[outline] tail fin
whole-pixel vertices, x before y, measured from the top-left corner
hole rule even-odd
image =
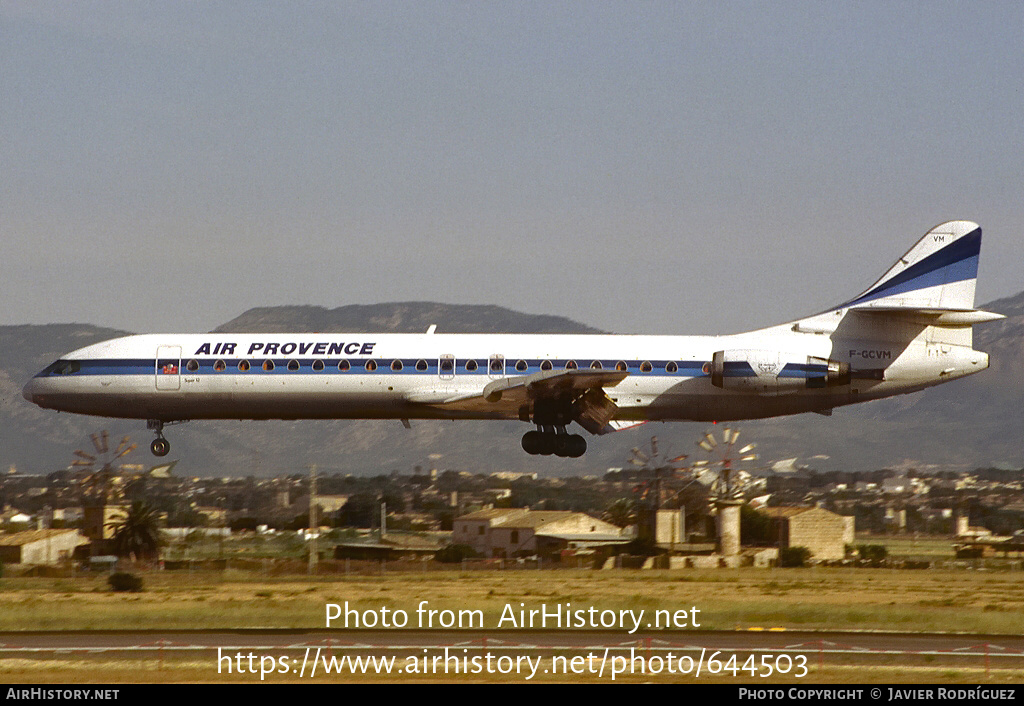
[[[978,224],[968,221],[949,221],[933,228],[922,238],[873,285],[857,297],[841,305],[841,308],[866,309],[973,310],[982,232]]]
[[[814,333],[834,333],[842,320],[846,322],[847,332],[857,328],[863,337],[900,337],[910,340],[920,332],[919,328],[900,328],[895,322],[903,322],[934,329],[931,335],[961,345],[971,346],[970,325],[1003,319],[1002,315],[976,310],[974,304],[981,240],[981,228],[971,221],[949,221],[931,229],[873,285],[856,297],[825,312],[796,322],[792,326],[792,331]],[[844,309],[855,317],[844,316]]]

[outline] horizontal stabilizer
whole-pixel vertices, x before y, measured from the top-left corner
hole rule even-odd
[[[1004,319],[1004,315],[996,313],[973,309],[947,309],[930,307],[878,306],[869,304],[852,307],[852,310],[862,313],[885,315],[895,315],[916,320],[926,325],[945,326],[966,326]]]

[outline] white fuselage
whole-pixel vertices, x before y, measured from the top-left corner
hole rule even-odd
[[[605,390],[618,409],[617,420],[731,420],[826,410],[836,406],[913,391],[986,368],[987,356],[968,347],[932,344],[922,335],[907,345],[795,332],[788,326],[731,336],[556,335],[480,334],[226,334],[138,335],[111,340],[75,351],[62,358],[65,370],[49,367],[26,385],[24,396],[42,407],[101,416],[163,420],[204,419],[429,418],[522,419],[519,409],[473,399],[492,381],[550,370],[626,368],[627,377]],[[723,389],[712,384],[710,366],[716,351],[735,350],[760,361],[752,353],[767,351],[780,358],[775,370],[768,369],[774,358],[756,375]],[[847,384],[808,388],[799,374],[787,381],[782,368],[790,361],[805,362],[808,357],[849,363],[856,376]],[[878,371],[858,378],[857,371]]]

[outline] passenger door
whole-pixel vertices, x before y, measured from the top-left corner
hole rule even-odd
[[[181,346],[159,346],[156,353],[155,376],[156,390],[172,391],[180,389],[180,378]]]

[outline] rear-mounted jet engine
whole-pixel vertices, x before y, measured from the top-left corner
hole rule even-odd
[[[711,379],[714,386],[724,389],[767,395],[778,395],[798,392],[807,389],[836,387],[849,384],[851,379],[850,364],[812,356],[802,356],[771,350],[741,349],[714,352],[711,366]]]

